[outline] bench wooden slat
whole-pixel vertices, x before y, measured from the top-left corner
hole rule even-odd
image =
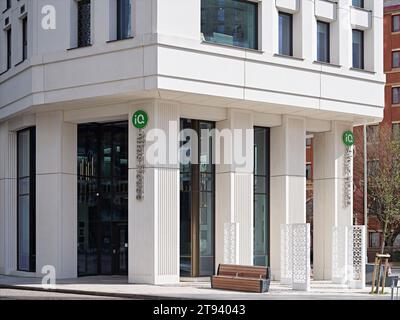
[[[219,264],[217,275],[212,277],[212,288],[231,290],[251,292],[263,292],[268,291],[269,287],[270,279],[269,267],[247,266],[237,265]]]

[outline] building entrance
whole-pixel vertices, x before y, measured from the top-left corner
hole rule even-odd
[[[99,124],[95,123],[78,125],[78,157],[77,161],[78,171],[78,276],[95,275],[127,274],[128,270],[128,123],[124,122]]]

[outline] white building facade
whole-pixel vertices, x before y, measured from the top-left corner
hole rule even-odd
[[[342,136],[355,125],[379,121],[383,118],[384,98],[382,0],[353,1],[349,0],[96,0],[1,0],[0,16],[0,274],[41,277],[43,266],[54,265],[58,279],[98,274],[127,274],[130,283],[178,283],[182,276],[199,277],[213,275],[219,263],[228,262],[249,265],[270,265],[274,280],[281,276],[281,224],[306,223],[305,141],[308,135],[314,135],[313,279],[332,279],[332,229],[352,225],[352,186],[346,191],[345,152]],[[211,130],[238,129],[251,133],[241,148],[248,165],[213,163],[209,159],[222,154],[222,145],[214,139],[200,142],[196,153],[200,164],[154,163],[138,166],[140,132],[130,120],[139,109],[148,114],[148,124],[143,130],[148,137],[153,128],[168,133],[166,144],[178,151],[170,157],[179,159],[181,142],[172,127]],[[231,151],[237,144],[224,141],[224,148]],[[138,185],[138,178],[143,179],[143,191]]]

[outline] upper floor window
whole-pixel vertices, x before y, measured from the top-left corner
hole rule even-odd
[[[12,61],[12,32],[11,28],[10,28],[6,30],[7,50],[7,69],[8,71],[11,67]]]
[[[377,143],[379,140],[379,125],[369,125],[371,126],[367,126],[367,142],[370,143]]]
[[[82,47],[89,46],[91,43],[91,0],[79,0],[78,3],[78,47]]]
[[[362,69],[364,69],[364,33],[363,31],[354,29],[352,33],[352,40],[353,60],[353,68]]]
[[[22,20],[22,60],[26,60],[27,59],[28,43],[27,26],[27,17],[24,17]]]
[[[352,5],[355,7],[364,8],[364,0],[352,0]]]
[[[400,15],[393,15],[392,18],[392,32],[399,32],[400,30]]]
[[[400,123],[392,123],[392,136],[394,140],[399,141],[400,141]]]
[[[392,90],[392,104],[400,104],[400,87],[393,87]]]
[[[294,55],[293,54],[293,17],[292,15],[287,13],[279,12],[279,54],[290,56]]]
[[[400,66],[400,50],[396,50],[398,51],[393,51],[392,54],[392,68],[399,68]]]
[[[329,23],[318,21],[317,24],[317,60],[323,62],[329,63],[330,61],[330,27]]]
[[[258,5],[254,2],[239,0],[201,0],[201,31],[206,41],[253,49],[258,49]]]
[[[5,11],[11,8],[11,0],[6,0],[6,6]]]
[[[117,38],[118,40],[130,38],[132,36],[131,13],[131,0],[117,0]]]

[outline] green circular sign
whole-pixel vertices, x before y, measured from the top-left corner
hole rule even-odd
[[[354,135],[352,131],[345,131],[343,134],[343,141],[344,145],[349,146],[347,147],[353,146],[355,142],[354,137]]]
[[[132,122],[135,128],[140,129],[145,128],[148,122],[148,116],[146,112],[142,110],[139,110],[135,112],[132,118]]]

